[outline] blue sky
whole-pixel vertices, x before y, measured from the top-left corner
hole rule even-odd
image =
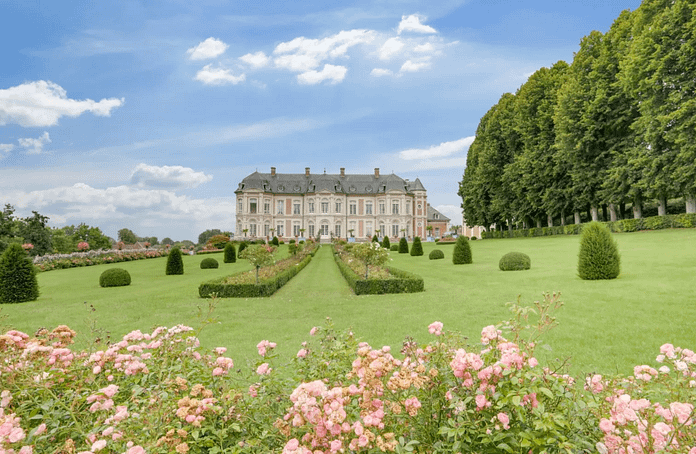
[[[466,154],[481,116],[506,92],[514,92],[533,71],[561,60],[571,61],[582,37],[594,29],[606,32],[621,10],[638,8],[639,0],[583,0],[545,1],[479,0],[430,2],[414,0],[333,2],[210,1],[121,1],[117,2],[0,0],[0,115],[0,204],[11,203],[23,217],[35,210],[50,217],[52,227],[85,222],[113,237],[124,226],[141,235],[195,240],[207,228],[234,229],[234,192],[240,180],[255,170],[268,173],[273,165],[282,173],[323,172],[372,173],[374,168],[410,179],[419,177],[428,191],[429,202],[458,224],[462,222],[457,191],[465,166]]]

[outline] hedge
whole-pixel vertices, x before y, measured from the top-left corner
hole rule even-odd
[[[384,294],[403,293],[413,293],[425,291],[423,278],[417,275],[391,267],[387,268],[390,274],[394,278],[386,279],[364,279],[356,273],[346,264],[341,259],[334,250],[334,259],[341,273],[356,295]]]
[[[647,230],[657,230],[673,228],[696,228],[696,213],[683,213],[675,215],[654,216],[645,218],[633,219],[627,219],[611,222],[600,222],[604,225],[613,233],[633,232]],[[570,225],[524,229],[515,229],[511,231],[485,231],[481,233],[482,239],[503,238],[513,238],[543,236],[560,235],[576,235],[581,234],[585,224],[568,224]]]
[[[310,262],[316,251],[315,249],[297,264],[269,279],[264,280],[258,284],[223,284],[227,277],[223,277],[202,283],[199,287],[199,296],[203,298],[211,298],[214,292],[217,297],[225,298],[246,297],[263,297],[270,296],[287,283],[290,279],[296,275]]]

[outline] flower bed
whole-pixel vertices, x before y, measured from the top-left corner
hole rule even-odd
[[[424,291],[424,281],[420,276],[391,267],[387,267],[369,266],[369,278],[365,280],[364,275],[365,266],[364,263],[345,250],[338,247],[334,246],[334,259],[342,274],[356,295],[371,294],[412,293]]]
[[[256,284],[256,270],[245,271],[234,275],[215,279],[202,283],[199,287],[199,297],[208,298],[215,296],[223,298],[234,297],[259,297],[270,296],[304,268],[311,260],[316,251],[316,245],[307,247],[299,254],[277,262],[271,266],[262,267],[258,270],[260,283]]]
[[[68,254],[57,254],[35,257],[33,262],[37,271],[48,271],[56,269],[62,269],[120,262],[162,257],[166,256],[167,252],[162,250],[142,249],[125,252],[114,250],[103,250],[83,252],[79,252]]]
[[[691,454],[696,453],[696,433],[693,403],[696,399],[696,356],[693,351],[663,344],[656,368],[639,364],[631,377],[593,375],[580,380],[540,365],[534,355],[535,340],[554,323],[549,310],[557,301],[549,297],[535,306],[541,316],[534,322],[519,317],[530,309],[515,307],[516,318],[498,326],[486,326],[473,346],[458,334],[445,331],[441,321],[428,325],[433,340],[423,345],[408,337],[397,355],[388,347],[375,348],[356,339],[352,332],[336,332],[332,327],[314,328],[291,362],[284,363],[273,354],[276,343],[263,339],[257,346],[259,357],[255,363],[239,367],[221,346],[209,352],[202,351],[192,328],[180,325],[169,329],[160,326],[151,333],[133,331],[106,348],[95,345],[84,351],[70,348],[76,333],[63,325],[50,332],[42,329],[34,337],[12,330],[0,335],[0,362],[3,366],[0,399],[0,452],[27,454],[38,453],[260,453],[309,454],[401,452],[440,453],[473,452],[486,453],[597,452],[609,454],[669,452]]]

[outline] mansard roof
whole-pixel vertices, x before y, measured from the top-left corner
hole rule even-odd
[[[447,217],[434,208],[429,204],[428,203],[427,210],[427,220],[430,221],[444,221],[449,222],[450,218]]]
[[[256,171],[243,179],[235,193],[251,190],[259,190],[266,193],[285,194],[309,194],[323,192],[363,195],[368,194],[383,194],[390,191],[397,191],[409,194],[419,190],[426,191],[419,179],[412,181],[406,180],[392,173],[388,175],[370,174],[308,174],[260,173]]]

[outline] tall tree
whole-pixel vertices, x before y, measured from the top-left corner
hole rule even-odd
[[[51,231],[47,224],[49,218],[35,211],[32,211],[32,216],[22,219],[21,235],[26,243],[30,243],[34,246],[30,253],[33,255],[44,255],[52,252]]]
[[[138,237],[137,236],[132,230],[125,228],[118,230],[118,237],[119,241],[121,241],[126,244],[134,244],[138,241]]]

